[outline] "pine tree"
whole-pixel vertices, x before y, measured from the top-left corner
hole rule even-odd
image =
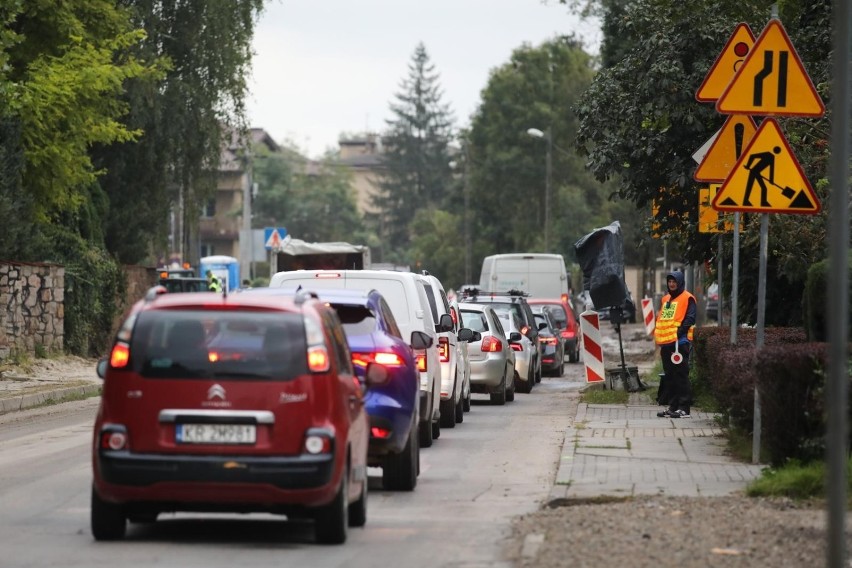
[[[406,77],[400,84],[401,89],[390,106],[394,118],[387,121],[388,131],[383,139],[385,150],[382,158],[385,171],[378,194],[373,197],[373,204],[379,212],[379,232],[385,244],[384,252],[385,260],[394,256],[398,259],[410,242],[412,222],[417,211],[427,208],[439,210],[447,201],[452,179],[448,146],[452,136],[453,118],[450,108],[441,101],[442,93],[437,74],[424,45],[420,43],[415,49]]]

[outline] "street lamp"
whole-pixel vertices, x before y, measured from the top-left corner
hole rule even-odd
[[[465,284],[470,283],[472,277],[471,272],[471,263],[472,253],[470,219],[469,208],[469,188],[467,167],[468,167],[467,147],[465,145],[464,152],[464,160],[461,166],[461,172],[463,179],[463,188],[464,208],[463,215],[464,237],[465,260],[464,265],[465,272],[464,281]],[[454,160],[449,163],[450,168],[455,170],[459,167],[459,163]]]
[[[546,152],[546,178],[544,214],[544,246],[545,252],[549,252],[549,233],[550,203],[552,168],[551,164],[552,146],[553,146],[551,133],[549,128],[544,131],[536,128],[528,128],[527,134],[536,138],[543,138],[547,141]]]

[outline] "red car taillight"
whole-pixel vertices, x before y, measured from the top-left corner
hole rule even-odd
[[[129,347],[127,344],[119,342],[114,345],[110,355],[110,366],[114,368],[123,368],[127,366],[129,359]]]
[[[330,366],[330,359],[327,351],[324,346],[316,346],[308,348],[308,367],[311,372],[324,372],[329,370]]]
[[[101,432],[100,437],[100,448],[104,450],[112,450],[116,451],[126,449],[128,446],[128,437],[126,431],[122,430],[106,430]]]
[[[449,362],[449,343],[448,338],[444,337],[440,337],[438,347],[439,359],[441,363]]]
[[[519,343],[510,343],[510,346],[513,351],[519,352],[523,351],[523,346]]]
[[[567,329],[561,331],[561,337],[565,339],[573,339],[575,336],[575,332],[574,332]]]
[[[502,343],[496,338],[492,336],[486,336],[481,342],[481,351],[486,352],[502,352]]]
[[[558,340],[554,337],[550,336],[546,337],[540,337],[539,340],[540,343],[548,345],[556,345]]]
[[[303,448],[306,453],[314,455],[331,453],[333,448],[332,439],[331,434],[324,432],[313,432],[309,431],[306,435],[304,441]]]

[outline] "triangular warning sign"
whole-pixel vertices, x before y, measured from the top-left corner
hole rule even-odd
[[[270,235],[265,244],[265,247],[275,249],[280,248],[281,244],[281,237],[279,232],[277,229],[273,229]]]
[[[766,213],[814,214],[820,211],[821,204],[775,119],[767,118],[762,123],[713,200],[712,207],[718,211],[732,211]]]
[[[757,125],[749,115],[730,115],[719,132],[694,174],[694,179],[698,181],[713,182],[721,182],[727,178],[734,165],[742,154],[744,149],[752,139],[757,129]]]
[[[733,224],[727,219],[728,215],[722,215],[711,207],[712,201],[720,188],[720,184],[710,184],[710,187],[703,187],[699,188],[698,229],[698,233],[725,233],[733,231]]]
[[[700,102],[712,102],[717,100],[728,85],[754,44],[755,38],[749,26],[744,23],[739,23],[705,77],[695,96],[696,100]]]
[[[716,103],[716,110],[723,114],[742,113],[746,114],[820,117],[825,113],[825,107],[816,90],[786,32],[779,20],[773,18],[763,30],[734,77]]]

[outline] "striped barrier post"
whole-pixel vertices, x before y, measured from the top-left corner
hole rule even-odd
[[[644,298],[641,300],[644,323],[646,332],[649,336],[653,336],[655,328],[655,314],[652,300],[648,298]]]
[[[603,350],[599,316],[597,312],[592,310],[587,310],[580,314],[580,321],[581,331],[583,338],[583,359],[585,367],[586,377],[586,383],[594,383],[605,382],[606,378],[605,368],[603,356]]]

